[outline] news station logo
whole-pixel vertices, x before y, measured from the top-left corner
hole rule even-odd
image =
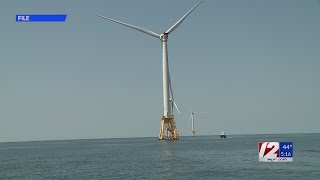
[[[259,161],[262,162],[292,162],[293,160],[293,143],[291,142],[259,142],[258,147],[259,157]]]

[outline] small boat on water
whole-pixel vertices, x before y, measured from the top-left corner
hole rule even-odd
[[[226,134],[223,130],[220,135],[220,138],[226,138]]]

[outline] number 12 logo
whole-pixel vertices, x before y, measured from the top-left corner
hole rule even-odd
[[[279,142],[259,142],[259,148],[258,146],[259,150],[258,148],[259,154],[259,158],[274,158],[279,157]]]

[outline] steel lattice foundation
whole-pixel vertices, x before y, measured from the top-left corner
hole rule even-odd
[[[172,116],[168,117],[162,116],[161,125],[160,124],[159,140],[179,140],[179,132],[175,125],[174,118],[173,114]]]

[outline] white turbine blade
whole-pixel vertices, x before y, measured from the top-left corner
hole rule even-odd
[[[161,36],[156,33],[150,30],[140,27],[126,23],[120,21],[107,17],[97,14],[95,14],[96,16],[109,20],[122,25],[126,26],[139,31],[147,34],[157,38],[161,38],[159,37]]]
[[[171,94],[171,99],[174,100],[173,92],[171,83],[171,79],[169,67],[168,65],[168,76],[169,86]]]
[[[189,125],[190,122],[192,118],[192,114],[191,114],[187,125]]]
[[[168,78],[169,82],[169,86],[171,95],[171,98],[174,102],[174,99],[172,87],[171,83],[170,72]]]
[[[190,13],[204,0],[201,0],[190,10],[180,19],[171,27],[165,32],[169,34],[172,32],[179,26]]]
[[[170,71],[168,71],[169,86],[171,95],[171,100],[173,103],[173,104],[177,110],[180,115],[180,112],[177,105],[176,104],[174,100],[173,92],[171,82]]]
[[[174,100],[173,103],[179,114],[180,114],[180,112],[177,105],[176,104]]]

